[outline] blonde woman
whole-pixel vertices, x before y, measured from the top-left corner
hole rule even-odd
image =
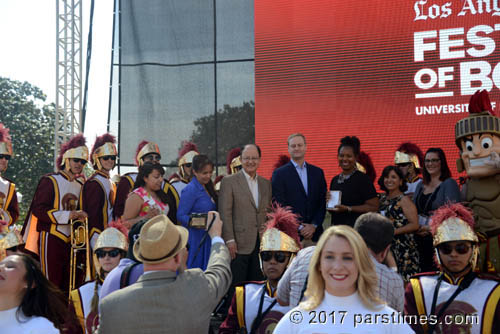
[[[275,329],[274,334],[337,333],[413,333],[410,327],[402,322],[402,316],[378,299],[377,286],[377,275],[367,247],[360,235],[351,227],[344,225],[339,225],[328,228],[320,238],[310,263],[307,288],[305,292],[306,300],[290,311],[282,318]]]

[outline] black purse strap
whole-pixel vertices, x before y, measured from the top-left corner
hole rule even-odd
[[[120,277],[120,289],[121,289],[130,285],[130,277],[132,269],[141,263],[139,262],[135,262],[126,266],[122,273]]]

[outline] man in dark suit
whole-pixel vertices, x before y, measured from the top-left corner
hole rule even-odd
[[[311,240],[316,243],[323,230],[323,221],[325,216],[326,204],[326,183],[323,170],[320,168],[305,162],[306,142],[305,136],[299,133],[294,133],[288,137],[288,150],[291,157],[291,161],[285,165],[275,170],[272,176],[272,184],[273,200],[279,203],[283,206],[291,206],[294,212],[300,215],[301,219],[301,225],[299,228],[301,236],[307,241]]]
[[[133,248],[134,256],[144,264],[144,273],[137,282],[123,289],[113,292],[100,301],[99,334],[117,333],[126,334],[146,333],[153,334],[181,333],[186,334],[208,333],[211,313],[230,285],[231,279],[229,252],[220,236],[222,232],[222,223],[217,213],[210,211],[208,215],[208,222],[215,215],[215,220],[209,231],[212,242],[210,257],[207,269],[203,272],[199,269],[183,270],[187,257],[188,230],[181,226],[176,226],[164,215],[157,216],[145,223]]]

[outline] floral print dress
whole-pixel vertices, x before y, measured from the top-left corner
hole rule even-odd
[[[142,187],[139,187],[132,191],[135,193],[140,196],[143,200],[143,203],[140,211],[139,214],[140,217],[146,216],[149,211],[153,208],[157,208],[160,212],[160,214],[167,215],[169,211],[169,207],[168,204],[163,203],[156,200]]]
[[[420,272],[419,259],[419,255],[413,233],[395,235],[391,247],[398,269],[398,271],[405,281],[408,282],[411,276]],[[405,226],[409,223],[403,212],[400,202],[404,195],[404,194],[391,199],[388,199],[386,195],[382,195],[380,201],[380,212],[391,220],[395,229]]]

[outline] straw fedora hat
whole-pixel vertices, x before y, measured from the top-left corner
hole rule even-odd
[[[151,264],[162,263],[173,257],[186,246],[188,238],[188,230],[181,226],[174,225],[166,215],[160,215],[151,219],[143,225],[138,239],[135,243],[133,249],[134,256],[140,261],[144,263]]]

